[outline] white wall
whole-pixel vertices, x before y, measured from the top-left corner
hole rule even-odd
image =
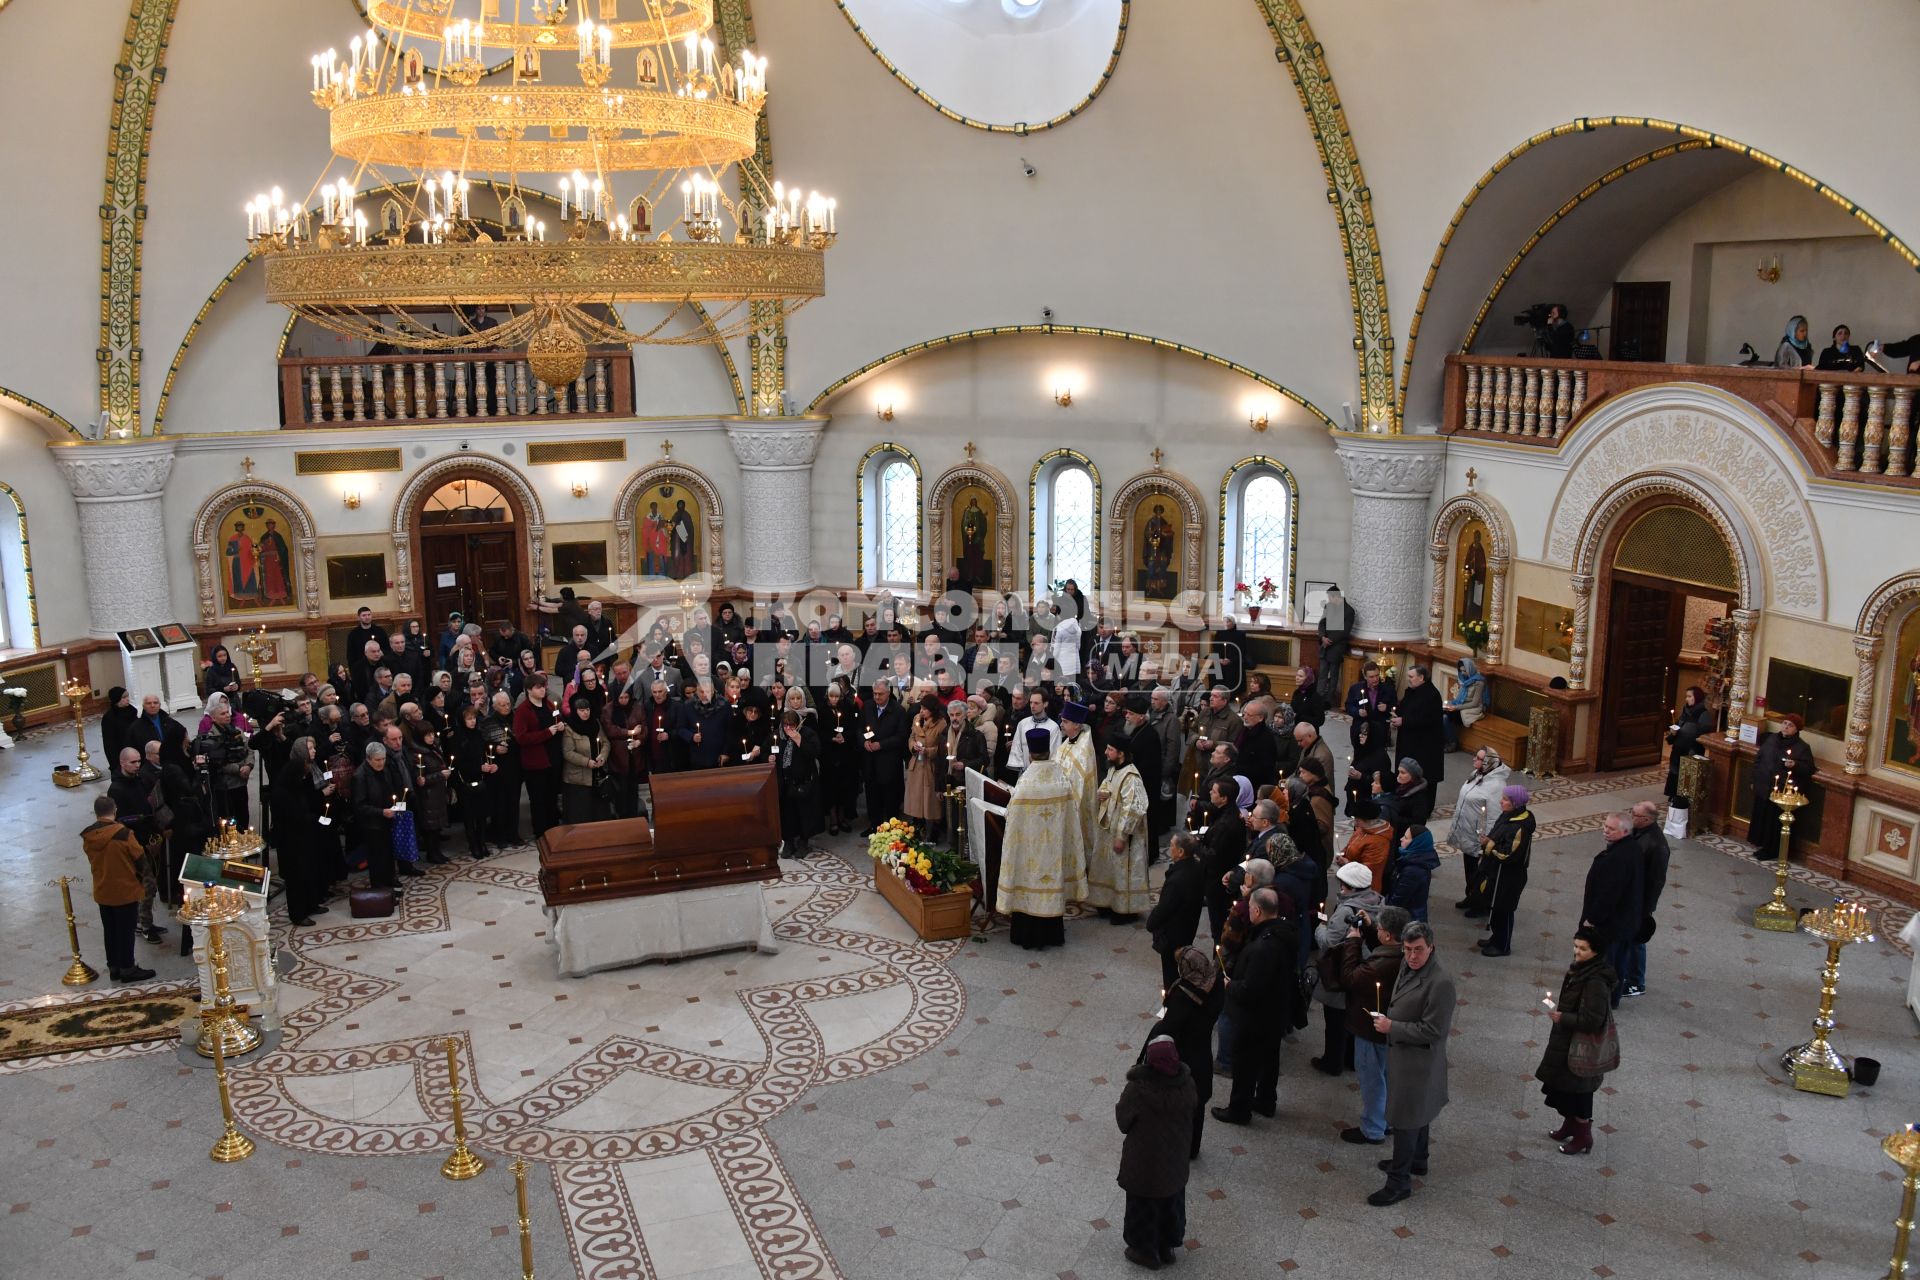
[[[1016,587],[1027,591],[1028,486],[1033,466],[1043,453],[1066,446],[1088,454],[1100,472],[1102,540],[1114,496],[1126,481],[1153,467],[1152,449],[1164,449],[1163,469],[1188,479],[1202,496],[1205,511],[1203,585],[1210,597],[1216,586],[1220,483],[1229,466],[1253,454],[1266,454],[1288,465],[1302,490],[1297,579],[1342,579],[1346,570],[1352,500],[1325,424],[1256,382],[1198,359],[1121,340],[1037,335],[982,340],[941,349],[893,364],[836,395],[814,470],[814,564],[821,584],[848,587],[857,583],[855,502],[857,469],[866,450],[886,439],[914,453],[922,468],[923,496],[941,473],[965,461],[964,444],[977,445],[976,460],[1004,472],[1015,491]],[[1246,419],[1257,406],[1271,413],[1271,427],[1255,434]],[[1056,406],[1051,390],[1069,381],[1074,389],[1071,408]],[[892,403],[894,421],[877,421],[874,406]],[[1117,550],[1107,546],[1102,561],[1103,586]]]
[[[87,639],[90,625],[76,507],[67,483],[46,448],[50,436],[40,423],[0,399],[0,479],[11,487],[25,506],[42,645],[48,647]],[[15,515],[12,503],[0,496],[0,521],[11,523]],[[17,636],[14,644],[25,648],[25,636]]]
[[[1769,361],[1791,314],[1806,314],[1815,351],[1827,345],[1834,324],[1849,323],[1856,345],[1874,336],[1899,339],[1920,328],[1920,276],[1841,208],[1792,178],[1758,169],[1694,205],[1654,233],[1617,273],[1621,281],[1670,281],[1667,358],[1671,362],[1731,363],[1744,340]],[[1758,279],[1755,266],[1778,255],[1782,279],[1770,285]],[[1590,323],[1607,324],[1611,306],[1611,292],[1599,302]]]

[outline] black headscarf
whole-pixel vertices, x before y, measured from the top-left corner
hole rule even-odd
[[[576,692],[569,703],[569,712],[566,723],[572,731],[586,737],[597,751],[601,728],[594,699],[584,692]],[[579,710],[584,707],[589,712],[584,722],[579,715]]]

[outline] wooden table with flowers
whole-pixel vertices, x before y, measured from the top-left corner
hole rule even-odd
[[[973,898],[979,886],[980,868],[956,853],[922,838],[907,820],[895,818],[881,824],[869,839],[869,854],[874,860],[875,888],[924,940],[934,941],[964,938],[969,935]]]

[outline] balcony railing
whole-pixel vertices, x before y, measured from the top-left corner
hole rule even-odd
[[[1553,447],[1600,405],[1626,391],[1661,383],[1705,383],[1751,403],[1795,444],[1816,474],[1835,479],[1887,481],[1920,487],[1915,471],[1914,408],[1920,377],[1885,373],[1842,373],[1750,367],[1490,357],[1453,354],[1446,360],[1444,429],[1447,434]]]
[[[631,417],[633,412],[632,358],[628,349],[591,351],[580,376],[570,383],[551,387],[534,376],[521,352],[445,353],[366,357],[283,358],[280,362],[282,421],[286,428],[427,424],[441,422],[548,417],[562,419]]]

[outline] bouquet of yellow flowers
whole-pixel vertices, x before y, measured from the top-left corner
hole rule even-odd
[[[869,838],[869,854],[917,893],[934,896],[971,883],[979,877],[979,868],[949,850],[923,841],[909,821],[896,818],[882,823]]]

